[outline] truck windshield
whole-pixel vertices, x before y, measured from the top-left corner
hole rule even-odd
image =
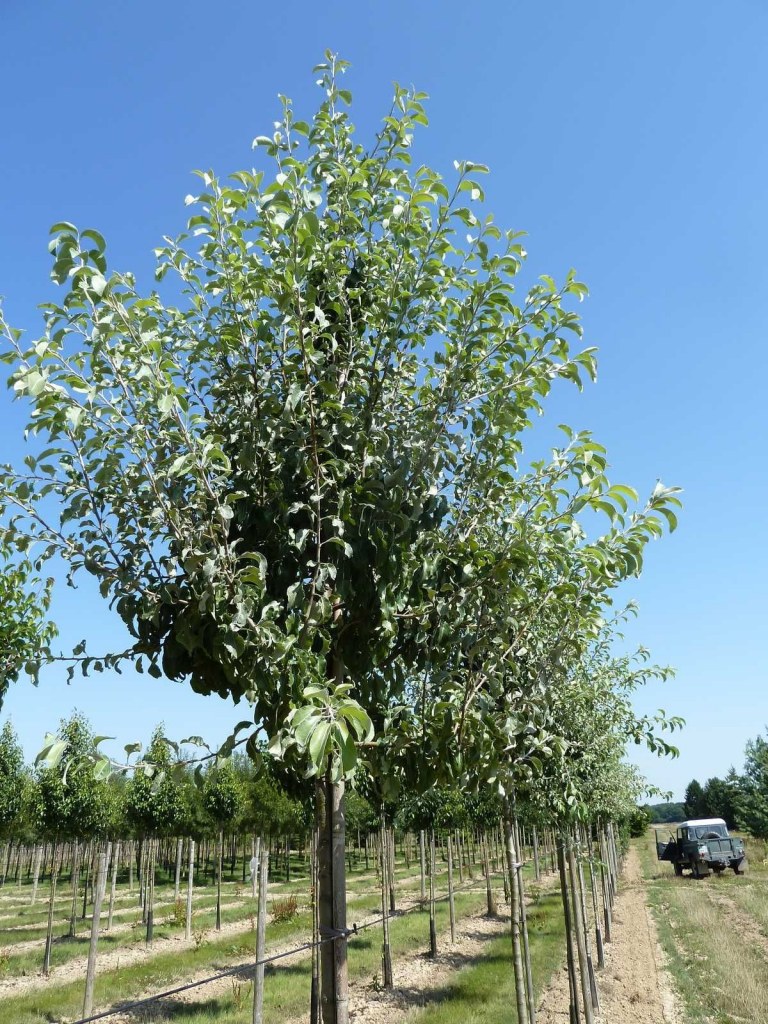
[[[714,825],[700,826],[690,831],[694,831],[696,839],[702,839],[712,837],[727,838],[727,831],[724,825],[720,824],[712,824]]]

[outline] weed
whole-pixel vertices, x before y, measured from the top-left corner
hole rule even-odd
[[[244,982],[235,977],[231,978],[232,996],[235,1008],[238,1012],[242,1011],[249,1001],[249,995],[252,988],[252,983],[248,982]]]
[[[270,910],[273,921],[278,923],[291,921],[298,913],[298,899],[296,894],[291,894],[279,899],[272,900]]]
[[[185,926],[186,922],[186,911],[185,902],[179,897],[170,909],[166,922],[171,927],[175,927],[180,928]]]
[[[200,949],[206,938],[208,933],[208,929],[202,928],[195,928],[193,931],[193,938],[196,952]]]

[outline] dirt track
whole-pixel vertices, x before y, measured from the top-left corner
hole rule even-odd
[[[631,847],[626,860],[619,894],[614,909],[612,942],[605,946],[605,968],[597,974],[601,1008],[595,1019],[603,1024],[682,1024],[682,1016],[664,964],[655,926],[647,902],[638,853]],[[567,972],[563,969],[544,994],[537,1015],[537,1024],[569,1024],[569,996]]]

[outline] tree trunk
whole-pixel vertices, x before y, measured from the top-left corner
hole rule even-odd
[[[36,901],[38,886],[40,872],[40,868],[43,851],[43,846],[37,843],[34,853],[34,863],[33,872],[32,891],[30,903],[34,905]]]
[[[251,880],[252,898],[255,900],[257,896],[257,889],[259,873],[260,857],[261,850],[263,845],[261,836],[252,837]]]
[[[151,839],[146,842],[146,851],[144,863],[144,899],[146,918],[146,945],[151,946],[153,942],[154,914],[155,865],[156,859],[156,847],[155,840]]]
[[[68,936],[73,939],[76,935],[76,922],[77,902],[80,868],[80,845],[77,840],[74,846],[72,870],[72,896]]]
[[[447,840],[448,890],[449,915],[451,939],[452,944],[456,942],[456,929],[455,908],[453,878],[453,838],[449,831]],[[461,859],[461,851],[459,853]]]
[[[322,1024],[349,1024],[346,910],[344,783],[330,781],[330,771],[325,778],[318,780],[316,787],[319,835],[318,852],[318,889],[321,939],[327,940],[320,946]]]
[[[525,889],[522,869],[517,869],[517,878],[519,893],[519,902],[525,976],[529,1020],[531,1024],[535,1024],[536,1014],[529,936],[527,921],[527,911],[525,897]],[[515,834],[518,835],[517,823],[515,818]]]
[[[43,965],[43,974],[47,977],[50,972],[50,966],[52,942],[53,919],[58,871],[57,857],[58,847],[57,841],[54,839],[52,854],[51,873],[50,892],[48,910],[46,938],[45,945]]]
[[[192,904],[195,863],[195,841],[190,838],[189,843],[188,875],[187,882],[186,913],[185,924],[185,938],[190,941],[192,933]]]
[[[484,869],[486,880],[487,916],[496,916],[497,912],[497,908],[492,886],[490,858],[489,854],[487,836],[483,836],[481,840]]]
[[[82,1016],[87,1017],[91,1014],[93,1006],[93,994],[96,969],[97,950],[102,903],[106,887],[107,869],[108,860],[111,850],[111,844],[107,843],[106,851],[98,854],[97,863],[97,878],[94,896],[90,942],[87,966],[85,991]]]
[[[315,826],[312,832],[310,846],[310,868],[312,903],[312,925],[311,976],[310,1005],[310,1024],[320,1024],[320,972],[319,968],[320,956],[319,938],[320,934],[318,891],[318,830]]]
[[[183,847],[183,839],[180,837],[176,839],[176,857],[175,870],[174,893],[174,903],[178,902],[180,895],[180,887],[181,871]]]
[[[253,1014],[252,1020],[254,1024],[263,1024],[264,961],[265,949],[265,934],[267,910],[268,868],[269,853],[267,847],[263,845],[258,869],[259,879],[258,910],[256,936]]]
[[[215,930],[221,931],[221,894],[222,872],[223,850],[223,829],[220,829],[218,841],[217,864],[217,877],[216,913]]]
[[[420,872],[420,902],[422,911],[425,905],[426,899],[425,868],[425,835],[424,830],[420,830],[419,835]]]
[[[434,959],[438,954],[436,927],[435,902],[435,878],[436,862],[435,839],[434,831],[430,831],[430,836],[429,859],[429,922],[430,954]]]
[[[113,850],[110,895],[106,930],[110,930],[112,926],[113,914],[116,890],[116,885],[120,854],[121,850],[121,842],[117,841]]]
[[[389,922],[389,912],[387,898],[389,867],[389,859],[387,845],[387,833],[383,811],[382,809],[380,832],[381,899],[382,919],[382,984],[384,989],[391,989],[393,985]]]
[[[519,867],[511,817],[505,813],[504,826],[506,855],[509,878],[511,933],[518,1024],[528,1024],[528,1007],[524,971],[520,927],[519,888],[517,878]]]
[[[581,914],[580,895],[578,885],[578,877],[572,836],[569,836],[568,860],[569,876],[571,891],[573,916],[575,928],[582,998],[582,1003],[586,1024],[593,1024],[593,1004],[584,928],[584,924]]]
[[[566,939],[567,965],[569,981],[570,998],[569,1011],[571,1024],[579,1024],[580,1018],[578,1007],[578,990],[573,943],[573,933],[565,861],[564,847],[562,837],[558,836],[556,845],[558,870],[559,870]]]

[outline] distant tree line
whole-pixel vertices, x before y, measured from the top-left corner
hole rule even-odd
[[[670,802],[644,805],[652,824],[669,823],[689,819],[715,817],[723,818],[730,829],[738,829],[761,839],[768,839],[768,738],[759,736],[746,744],[745,761],[741,774],[732,767],[723,779],[717,777],[709,778],[703,786],[697,779],[692,779],[686,788],[683,803]]]

